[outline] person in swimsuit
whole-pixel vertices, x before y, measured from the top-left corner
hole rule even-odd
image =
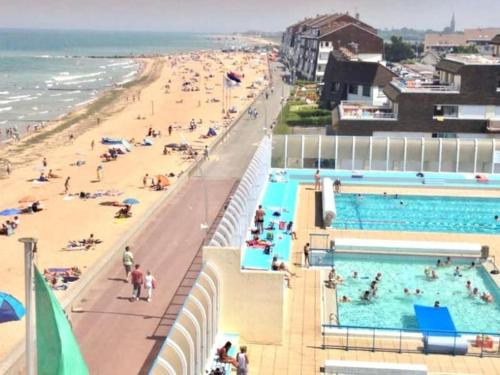
[[[262,207],[262,205],[259,205],[258,209],[256,210],[255,217],[255,224],[260,233],[264,233],[264,220],[265,212]]]
[[[315,190],[318,191],[320,190],[320,186],[321,178],[320,172],[321,171],[317,170],[314,176],[315,184]]]

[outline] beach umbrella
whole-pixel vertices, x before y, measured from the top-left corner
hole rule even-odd
[[[21,213],[22,211],[18,209],[14,208],[10,209],[7,209],[0,211],[0,216],[8,216],[17,215]]]
[[[128,198],[124,200],[123,203],[124,204],[128,205],[132,205],[139,204],[139,201],[137,199],[133,198]]]
[[[11,321],[16,321],[21,319],[25,314],[25,309],[21,303],[21,302],[11,295],[6,293],[0,292],[0,323]]]
[[[170,181],[166,176],[162,175],[157,175],[156,178],[158,180],[158,184],[159,184],[166,187],[166,186],[170,186]]]
[[[35,202],[39,200],[34,196],[30,195],[29,195],[28,195],[19,199],[18,203],[24,203]]]

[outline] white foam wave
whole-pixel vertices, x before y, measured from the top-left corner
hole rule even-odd
[[[73,81],[63,82],[62,85],[76,85],[84,83],[90,83],[95,82],[98,80],[96,79],[90,79],[88,80],[81,80]]]
[[[119,62],[113,63],[106,65],[109,67],[119,66],[130,65],[130,62],[128,61],[124,61],[126,62]]]
[[[9,91],[2,91],[1,90],[0,95],[8,95],[9,93]]]
[[[5,107],[1,108],[0,106],[0,112],[6,112],[12,110],[12,106],[8,107]]]
[[[0,101],[0,105],[10,104],[11,103],[17,102],[20,100],[2,100],[4,101]]]
[[[104,72],[100,71],[102,72],[96,72],[88,74],[76,75],[61,75],[52,77],[52,79],[58,82],[65,82],[94,77],[104,74]]]
[[[42,111],[36,113],[38,114],[46,114],[50,112],[47,110],[46,111]]]
[[[75,100],[74,98],[70,98],[66,99],[62,99],[63,102],[71,102]]]
[[[75,105],[77,106],[81,106],[86,105],[90,103],[91,103],[97,99],[98,98],[94,98],[87,100],[79,103]]]
[[[0,125],[6,124],[7,122],[7,120],[3,120],[5,121],[0,121]]]
[[[26,117],[23,115],[19,116],[18,115],[17,119],[23,119]]]
[[[17,95],[19,96],[14,96],[8,97],[8,99],[12,99],[14,100],[19,99],[23,99],[28,98],[31,96],[29,95]]]
[[[59,93],[50,95],[52,97],[57,97],[63,95],[62,93]]]

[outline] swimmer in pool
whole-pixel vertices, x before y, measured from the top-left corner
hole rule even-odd
[[[469,295],[474,298],[478,297],[479,295],[479,291],[477,287],[475,287],[470,293]]]
[[[418,296],[422,295],[423,294],[423,290],[422,292],[418,287],[415,291],[415,295]]]
[[[371,295],[369,290],[366,290],[361,297],[362,302],[363,301],[368,301],[368,303],[371,299]]]
[[[352,276],[353,279],[357,279],[358,277],[358,272],[357,271],[353,271]]]
[[[466,288],[469,290],[471,290],[472,286],[472,284],[470,280],[469,279],[466,283]]]
[[[341,303],[348,303],[353,301],[348,297],[344,295],[340,300]]]
[[[407,296],[411,295],[410,294],[410,293],[408,289],[409,288],[404,288],[404,294]]]
[[[452,264],[452,261],[450,257],[448,256],[445,262],[445,265],[448,266]]]
[[[442,267],[443,265],[440,259],[438,259],[436,265],[436,267]]]
[[[435,301],[434,306],[434,308],[439,308],[440,306],[440,302],[439,301]]]
[[[427,279],[428,278],[431,276],[431,269],[430,267],[426,267],[424,271],[424,273]]]
[[[481,296],[481,300],[482,300],[487,303],[492,303],[493,301],[493,296],[491,294],[484,292],[483,292]]]
[[[460,271],[460,267],[458,266],[457,266],[454,271],[453,275],[456,277],[462,277],[462,275]]]
[[[381,281],[382,277],[382,273],[379,272],[379,274],[378,272],[375,278],[376,283],[377,282]]]
[[[436,271],[434,270],[432,270],[431,273],[431,280],[435,280],[438,279],[438,275]]]

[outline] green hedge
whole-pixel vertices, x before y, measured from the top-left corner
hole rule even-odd
[[[329,116],[322,116],[304,117],[297,119],[287,119],[287,124],[290,126],[311,126],[309,125],[320,126],[327,125],[331,124],[332,118],[331,120],[331,115],[327,115]]]

